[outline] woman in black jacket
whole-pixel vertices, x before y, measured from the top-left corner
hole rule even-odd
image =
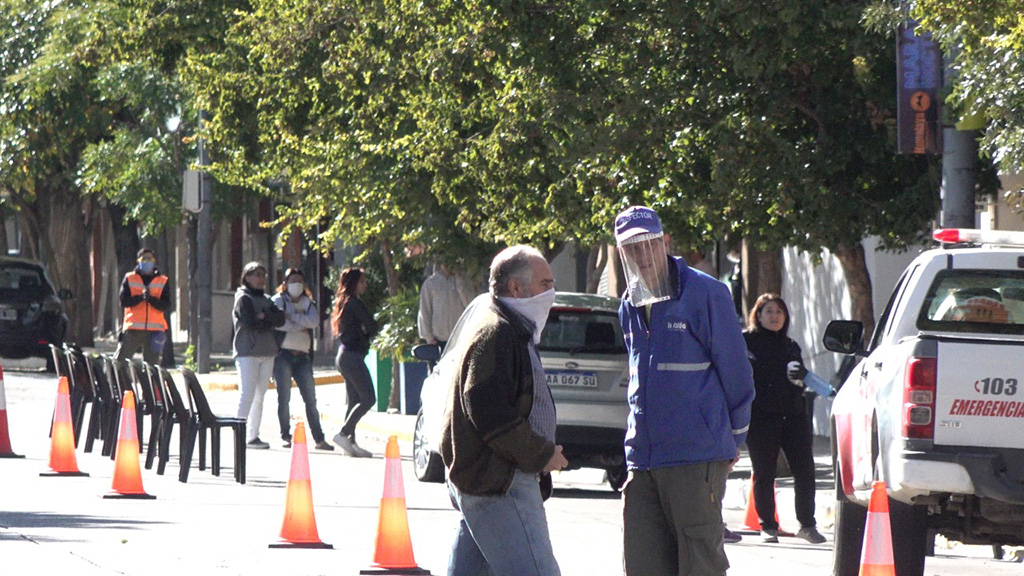
[[[784,452],[794,479],[796,515],[801,527],[796,536],[815,544],[824,542],[825,538],[815,529],[815,479],[811,427],[805,407],[803,379],[807,372],[802,360],[800,346],[787,336],[789,325],[789,311],[783,299],[777,294],[766,293],[759,297],[750,312],[744,336],[753,370],[756,394],[753,404],[749,430],[746,442],[753,469],[753,492],[756,510],[760,520],[762,542],[778,543],[774,487],[779,450]]]
[[[336,295],[332,317],[332,328],[340,343],[336,358],[336,366],[343,376],[346,384],[348,403],[346,419],[339,433],[334,437],[334,441],[350,456],[361,457],[371,457],[371,453],[357,445],[354,434],[357,423],[373,406],[376,400],[370,373],[365,363],[365,357],[370,349],[370,344],[378,329],[376,321],[360,297],[367,289],[367,282],[364,270],[354,267],[343,270]]]

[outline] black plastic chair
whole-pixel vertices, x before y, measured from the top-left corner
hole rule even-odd
[[[92,452],[95,439],[99,436],[101,416],[105,408],[90,366],[83,352],[77,345],[67,345],[65,354],[74,387],[79,390],[82,399],[73,415],[73,420],[75,424],[75,438],[77,444],[85,415],[87,405],[91,405],[89,412],[89,422],[85,435],[84,453]],[[77,420],[74,419],[77,414]]]
[[[176,383],[168,371],[162,368],[157,368],[159,375],[159,380],[163,387],[165,394],[165,403],[166,411],[161,432],[157,469],[157,474],[163,475],[170,455],[170,447],[174,424],[179,424],[179,459],[185,452],[185,444],[188,434],[188,430],[191,420],[191,412],[182,397]]]
[[[121,403],[121,395],[117,383],[110,357],[97,354],[88,356],[88,361],[97,385],[98,390],[105,407],[101,414],[101,425],[100,438],[103,442],[101,456],[109,456],[117,440],[117,426],[119,422]]]
[[[138,385],[136,372],[131,367],[129,362],[122,361],[115,358],[110,361],[114,368],[115,378],[123,400],[125,394],[130,391],[134,395],[136,402],[136,417],[137,437],[141,439],[143,436],[143,413],[139,405],[142,401]],[[114,433],[114,446],[110,455],[111,459],[115,459],[117,447],[117,437],[118,431],[115,426]],[[140,446],[139,451],[142,452],[142,445],[140,440]]]
[[[72,410],[72,423],[74,428],[75,401],[77,396],[71,381],[64,348],[50,343],[49,347],[53,362],[55,371],[57,378],[64,377],[68,378],[69,390],[69,394]],[[76,433],[75,438],[77,448],[77,441],[78,437]],[[51,436],[53,423],[51,418]]]
[[[71,415],[76,449],[79,444],[82,436],[81,431],[86,416],[88,404],[95,406],[96,392],[93,383],[89,381],[88,375],[83,364],[75,360],[75,350],[80,354],[81,350],[77,346],[66,344],[63,350],[63,363],[66,368],[66,373],[68,380],[70,393]]]
[[[146,450],[145,469],[151,469],[157,455],[158,445],[166,415],[163,387],[159,380],[155,367],[143,361],[132,363],[132,367],[135,371],[135,376],[142,394],[142,410],[143,414],[150,416],[150,432]]]
[[[210,430],[211,444],[211,467],[213,476],[219,476],[220,468],[220,428],[231,428],[234,433],[234,479],[243,485],[245,481],[246,437],[246,418],[218,417],[212,411],[204,392],[195,374],[189,368],[182,368],[182,374],[187,387],[191,414],[189,431],[185,446],[186,451],[182,456],[179,477],[180,482],[187,482],[188,473],[191,463],[192,454],[197,434],[199,442],[199,470],[205,470],[205,443],[206,430]]]
[[[102,363],[103,381],[108,387],[113,407],[106,422],[103,439],[103,449],[100,454],[114,458],[115,448],[118,444],[118,426],[121,422],[121,403],[122,397],[121,386],[118,382],[118,369],[113,356],[101,356],[97,358]]]

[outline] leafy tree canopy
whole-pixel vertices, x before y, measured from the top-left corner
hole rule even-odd
[[[944,46],[947,54],[954,54],[952,92],[949,100],[964,114],[981,114],[988,122],[981,145],[1000,165],[1004,171],[1014,173],[1024,170],[1024,69],[1021,65],[1024,60],[1024,5],[1018,0],[957,1],[953,0],[915,0],[909,14],[918,20],[922,28],[930,31]]]
[[[569,239],[588,245],[608,239],[612,215],[627,204],[645,202],[658,208],[679,242],[693,244],[724,233],[750,236],[765,246],[795,245],[811,250],[855,243],[868,234],[879,234],[894,247],[918,238],[937,207],[937,180],[930,159],[895,156],[893,50],[889,38],[866,33],[859,21],[866,3],[752,2],[581,0],[551,4],[522,1],[415,2],[410,0],[378,0],[353,6],[304,1],[258,0],[233,23],[222,52],[193,55],[187,69],[190,88],[214,114],[209,137],[225,152],[216,170],[227,180],[254,186],[273,178],[286,178],[296,196],[285,216],[295,222],[332,221],[323,240],[387,237],[409,243],[443,237],[450,229],[495,242],[531,241],[548,247]]]

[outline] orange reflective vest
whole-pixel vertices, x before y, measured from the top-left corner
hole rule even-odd
[[[155,331],[166,331],[168,327],[164,314],[145,301],[125,309],[124,329]],[[131,296],[141,296],[146,285],[139,273],[131,272],[126,277]],[[168,278],[163,275],[155,275],[149,285],[149,292],[151,297],[159,299],[166,285]]]

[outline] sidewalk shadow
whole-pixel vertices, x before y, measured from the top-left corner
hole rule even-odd
[[[64,528],[73,530],[98,528],[103,529],[114,528],[128,530],[136,530],[147,526],[164,525],[168,522],[156,521],[127,520],[122,517],[105,517],[82,515],[55,514],[44,512],[0,512],[0,526],[10,530],[30,528],[35,529]],[[74,532],[69,532],[69,537],[65,539],[49,537],[33,536],[32,541],[82,541],[81,537],[74,536]],[[5,539],[22,538],[16,534],[12,535],[5,532],[0,532],[0,540]]]

